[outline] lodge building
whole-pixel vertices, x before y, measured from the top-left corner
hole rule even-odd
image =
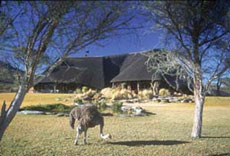
[[[137,92],[142,89],[149,88],[155,83],[159,83],[159,88],[165,88],[172,89],[164,80],[160,74],[153,76],[153,72],[147,71],[147,67],[145,63],[148,57],[141,52],[137,53],[118,55],[98,57],[88,57],[68,58],[60,65],[53,70],[51,74],[40,81],[34,88],[38,92],[51,92],[72,93],[77,88],[84,86],[95,89],[102,89],[106,87],[112,87],[119,86],[124,87],[133,91]]]

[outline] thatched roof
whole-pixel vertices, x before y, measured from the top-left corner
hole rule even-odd
[[[77,83],[91,87],[96,88],[103,88],[104,86],[103,66],[103,59],[100,57],[89,57],[85,58],[69,58],[64,61],[61,65],[54,69],[50,76],[43,79],[40,83]]]
[[[111,82],[112,79],[117,76],[120,72],[120,70],[124,61],[127,57],[129,55],[117,55],[115,56],[111,56],[103,57],[103,65],[104,77],[105,85],[108,86]]]
[[[152,80],[152,73],[148,72],[145,63],[148,57],[142,54],[144,53],[136,53],[134,54],[128,54],[111,56],[99,57],[90,57],[72,58],[68,58],[50,74],[50,76],[43,79],[40,83],[74,83],[88,86],[89,87],[101,89],[108,86],[113,82],[141,81]],[[163,80],[162,76],[159,74],[154,75],[154,80]]]
[[[137,81],[152,80],[152,72],[148,72],[147,69],[147,67],[145,63],[147,59],[147,56],[146,56],[141,53],[137,53],[135,54],[128,54],[121,66],[119,74],[112,79],[111,82],[116,82],[133,81]],[[160,74],[156,74],[158,75],[154,75],[154,80],[162,80],[162,78]]]

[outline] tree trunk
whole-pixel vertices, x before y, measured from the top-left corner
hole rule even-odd
[[[154,97],[155,96],[159,95],[159,91],[160,81],[154,81],[153,84],[151,82],[150,84],[152,88],[153,92]]]
[[[140,89],[140,85],[138,81],[137,83],[137,93],[139,93]]]
[[[216,86],[217,90],[217,95],[219,96],[220,95],[220,91],[221,85],[220,78],[218,78]]]
[[[5,131],[9,125],[11,121],[12,121],[20,107],[21,103],[22,103],[27,91],[26,87],[22,85],[20,85],[18,90],[14,98],[6,112],[6,115],[3,119],[0,124],[0,142],[2,139],[3,135]]]
[[[194,120],[192,132],[191,137],[195,138],[199,138],[201,137],[202,129],[202,119],[203,109],[205,97],[203,94],[202,89],[203,91],[202,80],[202,76],[200,70],[197,70],[199,71],[195,73],[194,78],[194,93],[195,103],[195,107]]]

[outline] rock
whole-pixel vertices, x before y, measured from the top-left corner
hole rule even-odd
[[[174,97],[170,97],[168,98],[169,102],[175,102],[176,103],[180,101],[178,98]]]
[[[161,99],[161,103],[170,103],[168,99]]]
[[[123,105],[121,108],[122,111],[125,112],[131,110],[131,106],[127,106]]]
[[[192,99],[186,98],[184,99],[183,100],[182,98],[181,103],[190,103],[188,102],[192,101]]]
[[[138,98],[137,98],[135,98],[131,100],[135,103],[140,101],[139,100]]]
[[[144,112],[144,109],[138,106],[133,106],[132,109],[133,110],[137,113],[141,113]]]
[[[45,112],[46,115],[55,115],[55,113],[51,112]]]
[[[128,113],[128,116],[142,116],[146,115],[146,111],[141,107],[137,106],[125,106],[127,105],[121,107],[122,112],[126,114],[127,115]]]
[[[134,103],[134,101],[132,100],[120,100],[121,102],[128,103]]]
[[[159,101],[161,100],[156,97],[155,97],[151,100],[155,102],[161,102]]]
[[[134,112],[134,116],[144,116],[145,114],[143,109],[136,109],[135,114]]]
[[[59,117],[66,116],[70,116],[66,113],[57,113],[56,116]]]
[[[32,115],[45,115],[45,112],[41,111],[25,110],[18,112],[19,114]]]

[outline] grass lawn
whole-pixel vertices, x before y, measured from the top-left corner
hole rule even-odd
[[[0,146],[0,155],[9,156],[14,156],[31,155],[35,156],[46,155],[58,155],[62,156],[67,155],[85,155],[115,156],[132,155],[138,156],[147,155],[160,155],[165,156],[170,155],[189,155],[193,156],[202,155],[210,155],[225,156],[230,155],[230,97],[208,97],[206,103],[204,110],[203,127],[202,139],[191,139],[190,135],[192,127],[194,108],[194,104],[155,104],[157,103],[142,104],[143,107],[149,111],[156,114],[145,117],[134,117],[126,118],[114,116],[105,117],[105,127],[104,132],[111,134],[113,138],[106,142],[101,140],[99,136],[99,126],[88,130],[88,145],[82,145],[83,140],[81,138],[78,146],[73,145],[76,132],[69,127],[68,117],[58,117],[50,115],[43,115],[39,116],[33,115],[17,115],[7,130]],[[22,106],[37,104],[60,103],[71,104],[71,101],[64,100],[74,95],[68,94],[28,94]],[[12,94],[0,94],[0,101],[3,97],[10,101]],[[55,99],[61,97],[61,101],[57,102]]]
[[[48,94],[36,93],[37,94],[31,93],[27,93],[27,94],[21,106],[21,107],[34,105],[43,104],[47,104],[62,103],[67,105],[71,105],[73,104],[73,100],[74,94],[54,94],[46,93]],[[2,101],[6,101],[6,105],[9,106],[11,101],[14,97],[15,94],[13,93],[0,93],[0,105],[4,102]]]

